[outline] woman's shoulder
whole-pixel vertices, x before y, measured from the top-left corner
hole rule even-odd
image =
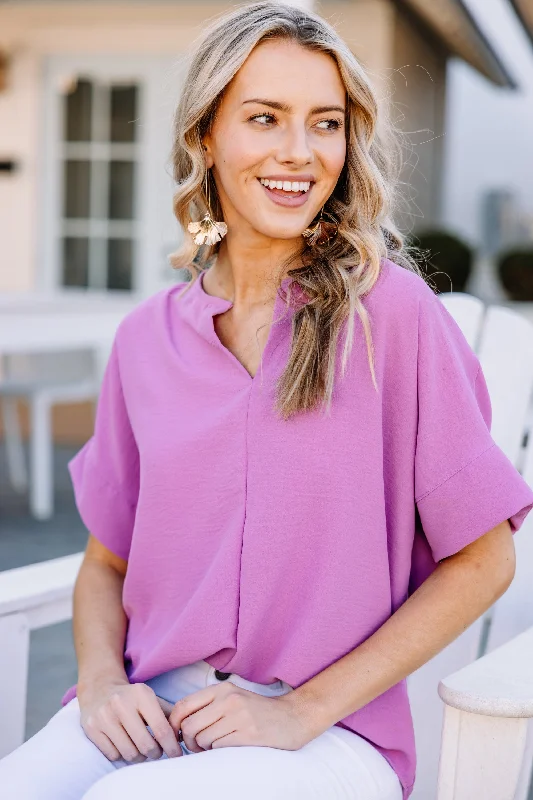
[[[420,336],[424,334],[427,325],[446,326],[447,322],[444,318],[447,314],[444,305],[421,275],[400,265],[388,258],[384,258],[381,262],[380,273],[373,287],[363,300],[366,309],[370,317],[375,344],[389,354],[393,361],[397,361],[400,357],[410,362],[415,356],[418,350]]]
[[[414,271],[400,265],[388,258],[381,259],[380,274],[374,288],[378,290],[374,293],[377,301],[389,301],[391,296],[395,298],[398,304],[407,303],[433,302],[438,299],[435,293],[421,275]]]
[[[375,317],[377,321],[376,329],[384,331],[383,335],[394,352],[399,347],[405,349],[406,343],[412,345],[412,353],[416,352],[418,358],[429,352],[427,372],[442,359],[454,359],[468,365],[468,369],[477,372],[479,363],[460,326],[446,306],[422,276],[385,258],[381,280],[381,286],[375,285],[378,290],[374,299]]]
[[[387,258],[383,258],[381,262],[380,273],[376,282],[366,297],[366,306],[376,320],[387,321],[387,331],[394,334],[394,329],[407,327],[416,329],[421,316],[427,318],[446,316],[445,307],[438,296],[422,276],[415,271],[402,266]]]

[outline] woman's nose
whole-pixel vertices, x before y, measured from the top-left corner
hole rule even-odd
[[[301,166],[305,164],[309,164],[313,159],[313,153],[309,142],[308,133],[305,125],[294,124],[286,128],[278,153],[277,159],[280,163]]]

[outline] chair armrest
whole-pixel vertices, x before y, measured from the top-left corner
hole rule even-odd
[[[74,585],[84,554],[78,553],[73,555],[41,562],[18,568],[0,572],[0,618],[14,613],[23,613],[27,619],[30,630],[67,620],[71,617],[72,595]]]
[[[529,718],[533,717],[533,627],[500,647],[441,681],[438,688],[439,695],[446,705],[451,706],[461,711],[495,717],[515,718],[520,717]]]
[[[0,708],[2,712],[0,728],[0,758],[9,753],[23,742],[25,729],[27,682],[29,658],[30,634],[32,630],[68,620],[72,615],[72,593],[84,552],[1,572],[0,573]]]
[[[437,800],[471,800],[474,796],[486,800],[524,800],[528,795],[532,758],[531,741],[528,737],[528,720],[533,717],[533,627],[502,646],[439,682],[438,692],[445,705]]]

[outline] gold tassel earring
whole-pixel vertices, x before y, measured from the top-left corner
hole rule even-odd
[[[310,246],[324,246],[337,235],[338,229],[338,223],[332,215],[325,211],[323,205],[318,220],[313,224],[304,230],[302,234]]]
[[[187,227],[189,232],[194,234],[194,242],[198,245],[213,245],[222,239],[227,233],[227,226],[225,222],[213,221],[211,214],[211,209],[209,183],[209,170],[206,170],[205,179],[205,192],[207,207],[207,212],[201,221],[197,222],[190,222]]]

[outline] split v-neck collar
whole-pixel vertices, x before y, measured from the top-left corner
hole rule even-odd
[[[233,302],[224,298],[206,293],[203,283],[206,270],[204,270],[182,296],[178,290],[176,301],[181,305],[180,314],[196,332],[216,347],[221,348],[233,358],[247,374],[251,381],[253,378],[236,358],[221,342],[215,330],[213,319],[215,315],[224,313],[233,307]],[[282,339],[290,334],[292,317],[299,303],[298,298],[304,300],[305,294],[297,286],[293,287],[290,304],[284,301],[285,292],[293,281],[292,277],[285,277],[277,291],[274,304],[272,322],[267,340],[263,352],[263,360]]]

